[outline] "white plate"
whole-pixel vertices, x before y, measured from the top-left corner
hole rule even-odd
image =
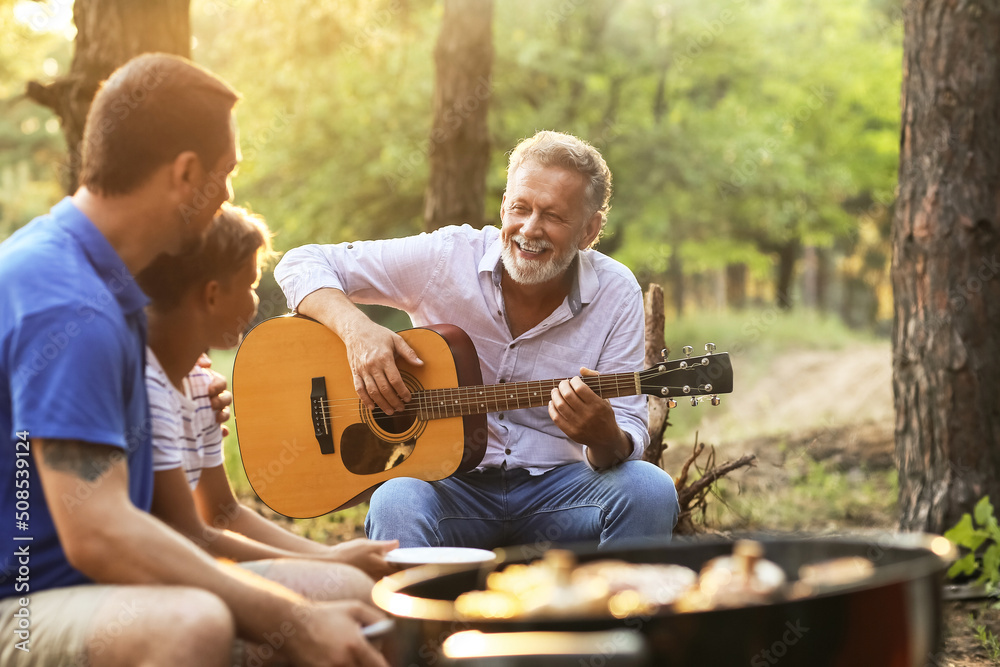
[[[388,563],[401,566],[411,566],[429,564],[447,564],[451,565],[485,563],[495,560],[496,556],[494,552],[482,549],[454,547],[413,547],[409,548],[397,548],[387,553],[385,559]]]

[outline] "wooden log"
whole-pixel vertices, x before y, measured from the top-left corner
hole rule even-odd
[[[663,291],[661,286],[655,283],[651,283],[646,293],[644,302],[645,320],[645,367],[650,367],[660,362],[665,344],[664,328],[665,324]],[[659,466],[664,452],[667,446],[663,439],[668,423],[669,411],[666,399],[653,396],[648,397],[650,442],[643,455],[644,460]]]

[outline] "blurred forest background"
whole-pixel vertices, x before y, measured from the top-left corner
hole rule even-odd
[[[607,234],[599,248],[630,266],[644,285],[653,280],[665,286],[668,318],[739,309],[806,309],[828,314],[852,328],[888,334],[892,308],[889,276],[890,228],[899,161],[902,9],[889,0],[853,0],[836,4],[811,0],[500,0],[493,6],[493,75],[452,108],[455,123],[487,103],[490,153],[484,217],[471,225],[495,224],[505,180],[506,152],[538,129],[559,129],[588,139],[604,153],[616,180]],[[435,45],[444,11],[434,0],[194,0],[191,4],[192,59],[220,74],[245,95],[238,109],[243,160],[234,183],[237,202],[263,214],[276,232],[279,250],[305,243],[399,236],[422,231],[431,137]],[[66,73],[73,54],[72,2],[0,1],[0,240],[62,197],[66,150],[57,117],[23,95],[26,80],[50,81]],[[280,314],[285,305],[269,281],[262,297],[262,316]],[[742,319],[740,336],[753,334],[753,318]]]

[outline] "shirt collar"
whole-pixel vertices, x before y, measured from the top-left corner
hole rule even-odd
[[[139,287],[136,281],[114,248],[88,217],[74,205],[70,197],[66,197],[52,208],[52,215],[57,224],[76,239],[85,255],[109,291],[115,298],[124,313],[129,314],[145,307],[149,300]]]
[[[578,251],[576,261],[571,265],[569,270],[575,273],[567,300],[569,308],[574,316],[578,315],[584,305],[592,302],[598,293],[599,285],[599,279],[591,258],[593,250]],[[487,248],[478,268],[479,273],[489,273],[494,285],[499,289],[502,273],[501,248],[503,243],[499,235]]]

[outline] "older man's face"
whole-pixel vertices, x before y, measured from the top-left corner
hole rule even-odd
[[[580,173],[559,167],[544,167],[528,162],[521,165],[509,180],[501,207],[501,220],[502,260],[506,271],[516,283],[528,285],[537,285],[561,278],[579,250],[589,246],[600,227],[600,216],[589,212],[585,196],[586,180]]]

